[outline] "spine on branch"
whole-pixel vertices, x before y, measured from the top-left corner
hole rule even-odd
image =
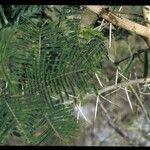
[[[90,10],[94,14],[100,17],[101,17],[114,25],[118,26],[131,32],[133,32],[137,34],[146,38],[149,38],[150,36],[150,29],[146,26],[142,25],[128,19],[121,17],[118,16],[114,14],[108,10],[108,6],[100,5],[88,5],[87,4],[86,9]],[[82,25],[82,18],[81,20],[81,27]],[[84,16],[81,17],[84,18]],[[90,19],[90,16],[89,17]]]

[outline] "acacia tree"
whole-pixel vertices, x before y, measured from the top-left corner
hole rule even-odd
[[[98,18],[101,17],[113,24],[140,35],[149,43],[149,23],[147,22],[145,26],[121,17],[110,12],[107,6],[87,6],[85,10],[79,6],[30,6],[26,5],[20,6],[12,5],[10,6],[0,6],[1,16],[0,47],[0,64],[1,89],[0,102],[0,140],[1,144],[6,143],[7,139],[16,136],[23,140],[21,144],[30,145],[42,145],[48,142],[51,145],[70,145],[73,139],[77,134],[80,129],[74,114],[74,107],[79,108],[79,104],[84,101],[84,97],[86,93],[94,93],[97,97],[98,102],[100,97],[108,101],[103,94],[119,87],[129,87],[134,92],[140,106],[148,117],[147,112],[142,102],[139,98],[133,86],[138,83],[150,82],[150,78],[146,78],[148,74],[148,57],[147,53],[149,49],[137,51],[132,57],[128,57],[124,59],[113,63],[118,66],[122,61],[132,58],[125,68],[125,71],[129,69],[134,57],[145,52],[144,75],[145,80],[142,78],[134,80],[125,79],[122,83],[121,78],[116,77],[115,85],[102,85],[101,80],[107,80],[107,75],[103,72],[106,70],[101,67],[104,62],[110,62],[107,56],[107,49],[104,42],[105,36],[100,32],[95,31],[92,27]],[[147,6],[143,8],[145,20],[148,20]],[[111,122],[110,122],[113,127],[123,135],[127,136]],[[107,114],[107,111],[101,103],[102,110]],[[85,115],[83,117],[87,122]],[[96,110],[95,117],[96,119]]]

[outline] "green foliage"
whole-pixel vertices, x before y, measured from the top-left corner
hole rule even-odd
[[[68,19],[67,21],[62,20],[66,17],[61,16],[59,20],[55,22],[47,21],[43,22],[34,22],[33,20],[23,17],[20,21],[20,25],[2,29],[0,33],[0,64],[1,62],[0,72],[1,80],[5,82],[6,84],[1,93],[0,100],[0,141],[2,145],[8,137],[17,133],[23,140],[23,144],[34,145],[43,145],[48,142],[51,145],[70,145],[71,140],[75,137],[79,128],[79,124],[77,124],[75,115],[74,114],[74,102],[76,103],[84,92],[86,92],[92,88],[96,91],[96,87],[93,76],[95,71],[100,70],[101,62],[105,54],[105,48],[102,39],[96,36],[86,42],[83,43],[81,38],[79,25],[77,24],[77,20]],[[66,101],[72,102],[67,106]]]
[[[20,17],[25,16],[29,18],[31,18],[37,20],[41,14],[43,9],[44,9],[45,5],[0,5],[0,28],[1,28],[13,25],[14,24],[19,24],[20,21]]]
[[[105,39],[103,33],[99,32],[98,32],[95,30],[91,28],[83,28],[81,32],[81,35],[84,40],[87,41],[96,36],[104,41]]]

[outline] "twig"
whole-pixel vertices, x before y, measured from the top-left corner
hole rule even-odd
[[[107,99],[107,98],[101,95],[100,96],[100,97],[112,104],[117,107],[121,107],[120,106]]]
[[[119,90],[121,89],[119,88],[114,90],[113,91],[106,94],[105,93],[105,97],[106,97],[118,91]]]
[[[143,83],[148,82],[146,83],[150,82],[150,78],[145,78],[147,79],[143,78],[140,78],[142,79],[131,80],[120,83],[119,83],[116,85],[106,86],[108,87],[102,88],[103,89],[99,90],[99,93],[98,91],[99,95],[103,94],[104,93],[115,89],[121,86],[126,87],[130,85],[136,84],[139,83]]]
[[[138,56],[140,54],[146,52],[144,51],[149,51],[150,49],[150,48],[146,49],[141,49],[136,52],[132,54],[132,56],[131,55],[124,58],[120,60],[114,62],[114,63],[116,66],[120,64],[122,62],[132,57],[134,57]]]

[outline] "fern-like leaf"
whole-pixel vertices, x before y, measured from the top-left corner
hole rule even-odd
[[[80,39],[77,31],[71,32],[65,31],[63,27],[60,27],[60,23],[56,22],[49,22],[48,24],[40,25],[35,23],[29,19],[24,18],[22,24],[17,26],[11,34],[9,34],[9,43],[6,44],[4,39],[6,38],[5,34],[1,34],[2,39],[1,44],[1,70],[2,78],[8,85],[1,95],[0,106],[1,113],[0,117],[1,139],[1,143],[5,139],[2,137],[7,137],[17,129],[17,131],[21,136],[26,144],[41,145],[48,143],[52,145],[57,145],[70,144],[70,139],[72,139],[77,132],[78,126],[74,113],[74,105],[67,106],[63,103],[69,100],[77,100],[77,96],[83,92],[87,92],[92,87],[96,90],[96,86],[93,81],[94,72],[99,68],[105,49],[101,40],[97,37],[93,38],[89,42],[85,43],[80,42]],[[3,32],[9,33],[10,31],[5,29]]]

